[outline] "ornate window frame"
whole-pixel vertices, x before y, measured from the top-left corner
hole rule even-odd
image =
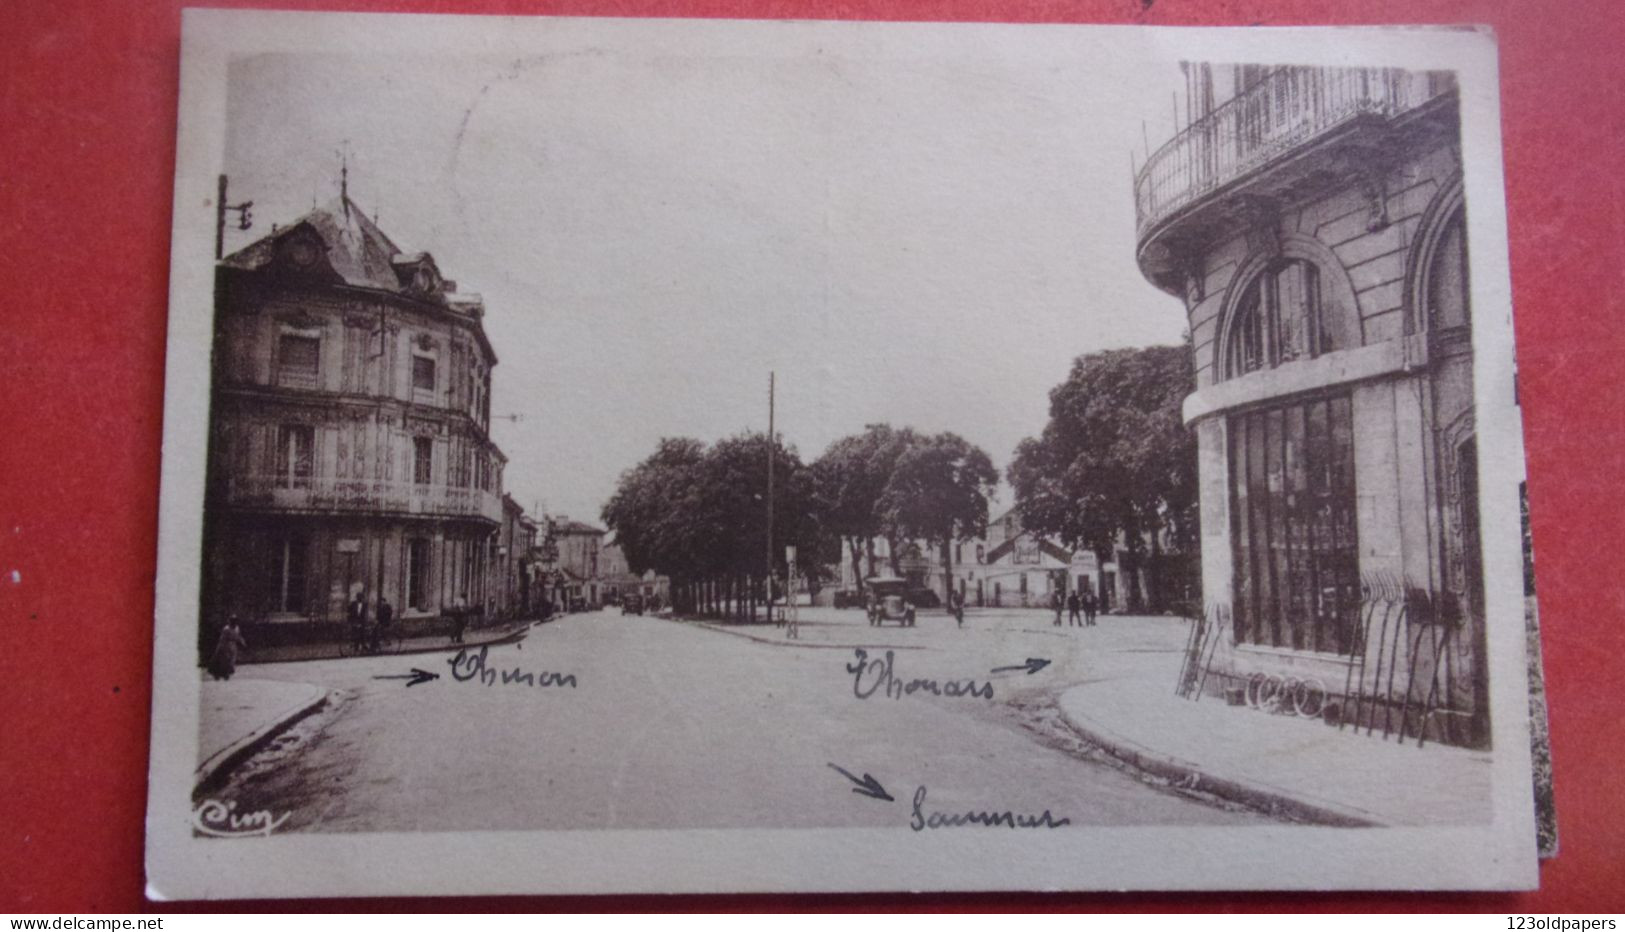
[[[1272,369],[1284,364],[1268,349],[1270,360],[1256,370],[1233,371],[1231,360],[1234,343],[1240,337],[1238,323],[1244,299],[1262,277],[1287,262],[1303,262],[1314,269],[1317,288],[1312,317],[1308,324],[1310,330],[1308,359],[1353,348],[1364,343],[1357,298],[1347,271],[1331,249],[1317,239],[1300,234],[1289,234],[1255,249],[1242,263],[1232,278],[1221,303],[1220,327],[1213,358],[1214,382],[1230,381],[1254,372]],[[1328,308],[1352,315],[1359,344],[1323,350]],[[1265,328],[1277,326],[1277,321],[1263,321]]]

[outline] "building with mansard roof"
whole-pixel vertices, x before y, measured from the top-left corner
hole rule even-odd
[[[341,624],[352,597],[364,597],[371,617],[382,595],[404,622],[431,621],[448,611],[491,614],[511,606],[512,571],[499,556],[504,456],[490,438],[491,373],[498,360],[483,329],[484,303],[442,275],[431,254],[401,250],[351,199],[342,195],[218,262],[201,608],[206,629],[232,615],[253,626]]]
[[[1458,99],[1452,74],[1357,68],[1191,65],[1186,67],[1190,125],[1151,155],[1136,177],[1139,269],[1154,285],[1184,300],[1193,341],[1197,387],[1183,408],[1199,442],[1202,588],[1216,635],[1201,663],[1208,692],[1268,677],[1317,683],[1347,721],[1476,746],[1489,742],[1486,636],[1478,520],[1478,454],[1474,424],[1473,357]]]

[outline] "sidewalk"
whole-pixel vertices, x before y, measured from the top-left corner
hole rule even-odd
[[[471,628],[466,631],[462,642],[452,642],[448,635],[440,634],[399,639],[398,646],[382,651],[383,654],[405,654],[454,650],[462,648],[501,643],[524,636],[533,625],[543,623],[535,621],[522,621],[485,628]],[[344,643],[330,641],[305,644],[257,647],[252,644],[238,663],[249,665],[267,663],[333,659],[347,656]]]
[[[199,763],[194,776],[194,786],[201,791],[220,782],[230,770],[302,719],[322,708],[328,701],[328,690],[313,684],[243,678],[240,673],[231,680],[221,681],[205,678],[200,691]]]
[[[1318,720],[1273,714],[1244,706],[1228,706],[1221,697],[1204,696],[1197,702],[1172,695],[1181,660],[1178,625],[1165,625],[1168,651],[1102,651],[1090,682],[1062,690],[1058,703],[1067,721],[1086,738],[1125,762],[1179,784],[1297,819],[1325,824],[1403,826],[1478,823],[1491,808],[1491,761],[1489,753],[1436,744],[1418,745],[1327,725]]]

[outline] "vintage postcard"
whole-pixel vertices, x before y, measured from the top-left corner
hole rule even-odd
[[[1244,30],[942,24],[572,19],[187,11],[184,31],[166,404],[147,864],[154,898],[598,892],[1144,889],[1526,889],[1537,882],[1519,493],[1523,456],[1514,378],[1494,37],[1471,29]]]

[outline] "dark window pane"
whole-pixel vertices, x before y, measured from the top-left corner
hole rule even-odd
[[[432,480],[432,439],[424,437],[416,437],[414,441],[414,483],[419,484],[430,484]]]
[[[315,337],[290,334],[281,334],[278,345],[277,384],[282,387],[303,388],[318,388],[320,340]]]
[[[1470,321],[1468,294],[1468,280],[1463,215],[1458,214],[1444,232],[1437,246],[1429,271],[1428,298],[1433,326],[1440,329],[1466,326]]]
[[[413,386],[414,390],[433,392],[436,388],[436,366],[434,358],[420,356],[413,356]]]

